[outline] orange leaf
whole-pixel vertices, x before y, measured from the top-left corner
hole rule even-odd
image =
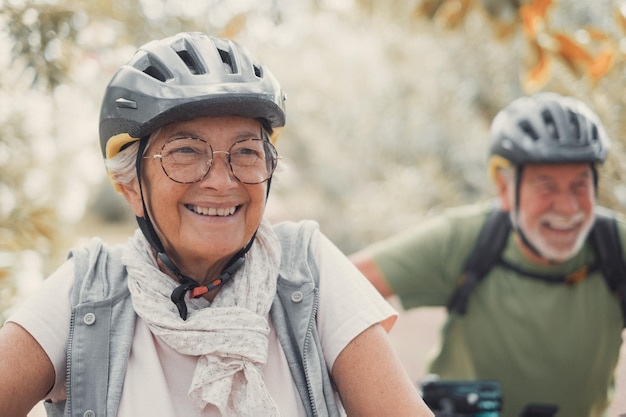
[[[420,18],[423,16],[425,16],[430,19],[434,17],[438,10],[441,6],[441,0],[423,0],[414,11],[413,14],[415,17]]]
[[[588,65],[592,62],[592,57],[582,46],[565,35],[559,34],[553,34],[554,38],[558,43],[559,49],[557,53],[572,66],[577,62],[581,61]]]
[[[547,81],[551,72],[550,62],[548,57],[545,52],[536,42],[532,42],[531,46],[533,46],[537,55],[537,62],[534,67],[530,69],[524,82],[526,89],[530,92],[538,91]]]
[[[446,27],[449,29],[455,29],[463,21],[466,16],[470,6],[471,0],[446,0],[436,13],[436,17],[444,22]]]
[[[531,39],[535,39],[538,33],[538,27],[545,19],[548,10],[552,3],[552,0],[534,0],[533,3],[520,7],[519,12],[527,38]]]
[[[517,28],[517,21],[511,21],[499,20],[495,19],[491,21],[493,32],[494,30],[494,35],[497,40],[503,40],[512,36],[516,32]]]
[[[231,18],[224,27],[221,32],[219,36],[225,38],[234,39],[243,29],[247,21],[247,17],[245,13],[240,13]]]
[[[626,32],[626,7],[619,5],[621,4],[616,4],[615,7],[615,12],[614,13],[616,22],[619,28],[624,32]]]
[[[610,37],[606,32],[605,32],[597,28],[591,27],[585,27],[584,29],[589,35],[592,40],[599,41],[603,41],[611,38]]]
[[[588,74],[592,79],[596,80],[601,78],[609,72],[613,65],[615,60],[615,50],[606,50],[599,53],[595,60],[588,65],[587,70]]]

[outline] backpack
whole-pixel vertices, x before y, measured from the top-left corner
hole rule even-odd
[[[590,242],[596,254],[596,260],[592,265],[586,266],[566,276],[541,274],[525,271],[507,262],[501,256],[512,228],[509,214],[495,205],[488,214],[473,249],[464,265],[462,276],[457,287],[447,305],[448,311],[462,315],[466,313],[469,295],[474,288],[488,273],[496,264],[515,271],[530,278],[537,279],[552,283],[564,283],[568,285],[573,285],[581,281],[591,273],[599,269],[602,273],[610,290],[616,294],[622,310],[624,326],[626,329],[626,267],[614,213],[604,207],[597,207],[595,215],[595,221],[589,235]]]

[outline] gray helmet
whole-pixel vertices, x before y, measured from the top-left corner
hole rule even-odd
[[[187,120],[202,116],[222,116],[237,115],[265,120],[265,128],[274,129],[285,125],[285,96],[278,82],[267,68],[259,63],[241,46],[233,41],[211,37],[198,32],[180,34],[160,40],[150,42],[138,49],[130,61],[119,69],[107,86],[100,112],[100,143],[104,157],[113,157],[126,144],[147,136],[159,128],[172,122]]]
[[[539,93],[529,97],[523,97],[515,100],[497,114],[492,123],[490,133],[491,144],[490,149],[490,157],[500,156],[514,165],[522,165],[530,163],[573,163],[578,162],[601,163],[606,159],[610,141],[603,125],[599,118],[589,107],[579,100],[572,97],[565,97],[555,93]]]

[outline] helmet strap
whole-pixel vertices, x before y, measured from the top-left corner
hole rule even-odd
[[[514,194],[515,198],[514,205],[514,210],[512,222],[512,227],[514,231],[518,234],[521,240],[523,245],[536,255],[542,258],[544,257],[540,252],[529,240],[519,225],[520,199],[520,193],[522,176],[524,171],[524,165],[516,165],[515,186]]]
[[[598,171],[595,163],[590,163],[591,168],[592,172],[594,189],[595,197],[599,196],[598,195],[598,191],[599,181]]]
[[[144,197],[141,174],[143,157],[148,141],[147,137],[140,140],[139,143],[136,159],[136,172],[142,205],[144,214],[143,217],[136,216],[137,223],[147,240],[157,253],[164,253],[164,248],[154,228],[150,219]]]
[[[242,267],[245,261],[245,255],[249,250],[255,240],[256,232],[250,240],[247,245],[231,258],[221,272],[219,277],[206,284],[200,284],[195,280],[181,273],[178,268],[164,252],[159,253],[157,256],[168,269],[177,276],[180,283],[172,292],[170,299],[176,306],[182,319],[186,320],[188,316],[188,309],[185,300],[185,295],[190,292],[190,298],[198,298],[212,290],[221,286],[227,282],[233,277],[234,273]]]

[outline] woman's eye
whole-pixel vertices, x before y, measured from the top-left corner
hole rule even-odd
[[[259,154],[258,150],[250,148],[241,148],[243,149],[238,149],[236,152],[237,155],[246,156],[256,156]]]
[[[188,156],[195,155],[203,155],[207,153],[207,144],[203,141],[196,139],[191,139],[186,138],[182,139],[177,139],[173,140],[165,145],[164,150],[166,155]]]
[[[172,150],[172,153],[187,154],[194,154],[201,153],[199,149],[194,148],[190,147],[179,147],[181,148],[176,148]]]

